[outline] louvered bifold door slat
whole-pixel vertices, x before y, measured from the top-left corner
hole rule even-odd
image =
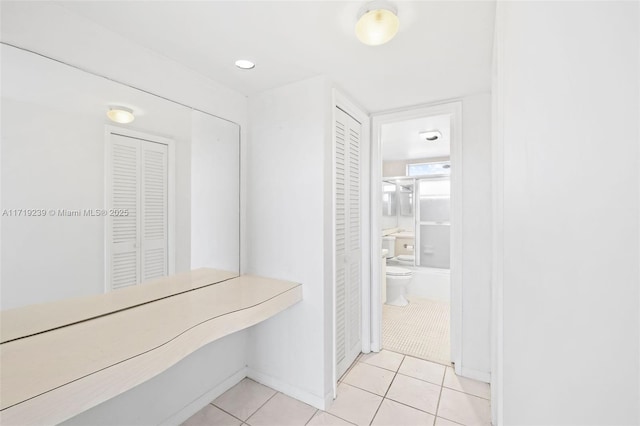
[[[361,125],[353,118],[337,107],[335,113],[336,120],[334,124],[335,140],[335,252],[336,320],[336,370],[338,378],[342,375],[360,352],[361,348],[361,197],[360,191],[361,183],[360,169],[361,165],[360,151],[361,147]]]
[[[347,341],[346,323],[347,315],[347,278],[345,258],[347,251],[347,169],[347,126],[346,115],[336,108],[335,135],[335,238],[335,254],[336,318],[336,364],[338,376],[342,375],[348,366],[345,361]]]
[[[145,141],[141,141],[142,152],[141,167],[141,240],[141,282],[167,275],[168,269],[168,175],[168,150],[167,145]]]
[[[106,238],[110,238],[111,252],[109,268],[110,288],[115,289],[137,284],[139,281],[140,259],[138,248],[138,235],[140,224],[139,188],[140,172],[138,167],[141,155],[139,141],[118,135],[112,135],[110,149],[111,160],[109,166],[109,176],[111,189],[108,201],[108,208],[127,212],[127,215],[109,215],[111,233]]]
[[[348,248],[349,270],[348,289],[349,311],[348,318],[349,330],[348,353],[359,353],[361,348],[361,198],[360,145],[361,124],[349,116],[348,147],[348,171],[348,186],[349,214],[348,219],[349,239]]]

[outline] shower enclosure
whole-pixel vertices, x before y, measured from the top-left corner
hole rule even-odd
[[[419,199],[416,215],[416,230],[416,246],[420,248],[416,252],[416,264],[425,267],[450,269],[450,181],[449,176],[433,178],[422,178],[417,181],[417,191]]]
[[[415,266],[444,269],[450,269],[450,180],[448,163],[434,170],[423,169],[425,165],[420,165],[422,169],[411,170],[409,165],[407,172],[419,174],[422,176],[384,178],[382,186],[382,204],[383,208],[382,221],[383,229],[398,228],[415,234]]]

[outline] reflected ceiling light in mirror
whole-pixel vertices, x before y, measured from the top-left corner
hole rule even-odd
[[[235,61],[235,64],[238,68],[243,69],[251,69],[255,68],[255,63],[249,60],[244,59],[240,59],[240,60]]]
[[[428,131],[420,132],[419,135],[420,138],[428,142],[434,142],[442,138],[441,132],[437,130],[430,130]]]
[[[131,123],[135,118],[134,114],[132,109],[120,106],[109,106],[109,109],[107,113],[108,118],[114,122],[118,123],[123,124]]]
[[[396,34],[399,28],[399,20],[397,14],[397,8],[386,1],[373,1],[365,5],[360,11],[355,31],[358,38],[362,43],[372,46],[381,45],[391,40]]]

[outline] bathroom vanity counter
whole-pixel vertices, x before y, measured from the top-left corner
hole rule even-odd
[[[2,389],[0,420],[1,424],[26,424],[59,423],[134,387],[165,370],[199,348],[210,342],[265,320],[302,300],[301,284],[253,276],[240,276],[100,316],[1,344],[0,349],[0,382]]]
[[[389,235],[396,237],[397,238],[415,238],[415,234],[414,232],[406,231],[402,231],[400,232],[396,232]]]

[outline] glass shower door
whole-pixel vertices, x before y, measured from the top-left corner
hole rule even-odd
[[[419,232],[418,240],[419,248],[419,265],[426,267],[450,269],[450,179],[446,178],[428,178],[419,180],[419,214],[418,218]]]

